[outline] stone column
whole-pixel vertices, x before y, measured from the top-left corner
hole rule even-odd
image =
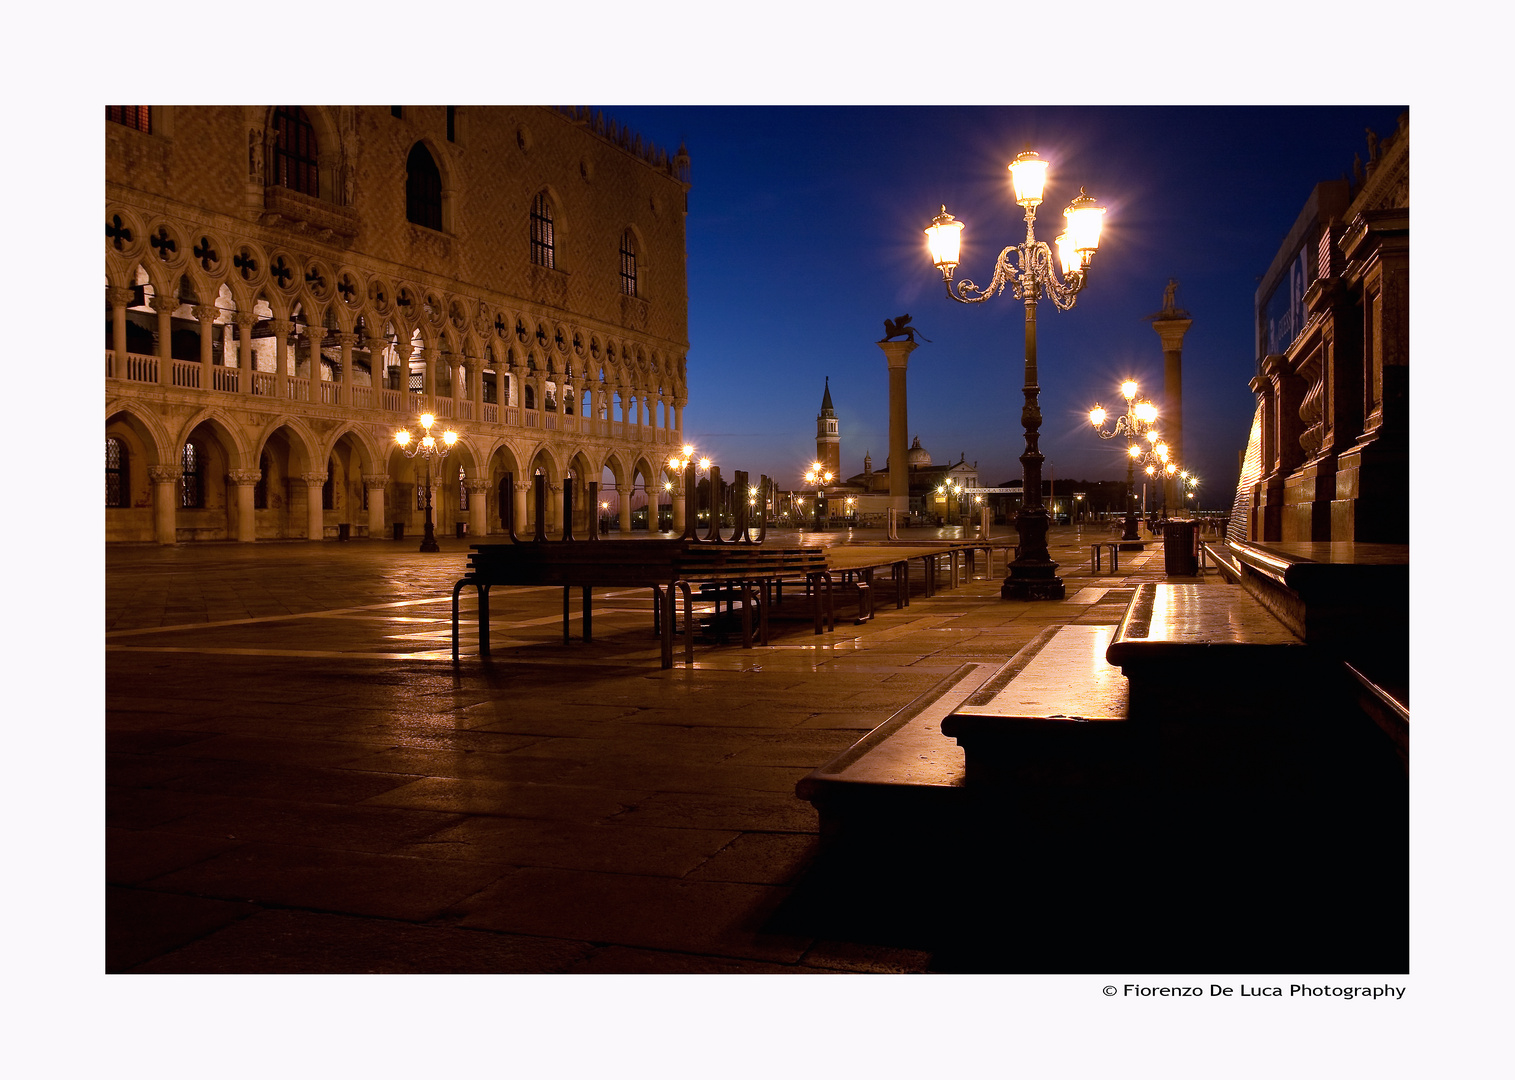
[[[488,511],[488,497],[490,486],[490,481],[486,478],[468,478],[465,483],[470,498],[469,527],[470,534],[482,541],[490,533],[490,517]]]
[[[1159,422],[1173,459],[1182,470],[1190,467],[1184,455],[1183,439],[1181,357],[1183,338],[1193,322],[1183,311],[1162,312],[1152,320],[1153,327],[1161,339],[1164,357],[1164,389],[1165,407],[1159,415]],[[1168,494],[1167,505],[1171,508],[1182,501],[1177,481],[1172,479],[1163,481]]]
[[[218,312],[214,305],[197,305],[192,310],[200,325],[200,334],[201,390],[214,390],[213,368],[214,348],[214,319]]]
[[[902,514],[909,511],[908,423],[906,377],[908,358],[917,345],[913,340],[877,342],[885,355],[889,373],[890,430],[889,477],[890,493],[889,506]]]
[[[252,339],[252,330],[257,320],[256,315],[250,312],[238,312],[232,317],[238,329],[238,342],[239,392],[251,395],[254,391],[254,362]]]
[[[534,485],[529,481],[518,480],[513,482],[512,503],[512,518],[516,535],[522,538],[528,537],[533,534],[527,517],[528,495]]]
[[[155,537],[159,544],[174,545],[176,537],[177,484],[181,477],[181,469],[172,465],[153,465],[148,469],[153,488],[154,523]]]
[[[395,351],[396,368],[398,375],[398,388],[401,395],[401,411],[408,414],[410,409],[409,392],[409,364],[412,351],[412,341],[407,338],[401,338],[396,342]]]
[[[112,287],[107,290],[107,296],[112,308],[112,346],[114,354],[113,375],[118,378],[126,378],[127,336],[127,310],[135,296],[134,290],[124,287]]]
[[[298,478],[305,483],[307,491],[307,540],[319,541],[324,538],[324,512],[322,506],[322,490],[326,477],[325,472],[311,472],[301,473]]]
[[[472,363],[469,368],[469,380],[468,397],[472,405],[472,421],[481,422],[484,417],[483,411],[484,361],[480,359]],[[496,377],[498,389],[499,376],[497,369]]]
[[[362,479],[368,494],[368,533],[370,540],[384,537],[386,520],[385,503],[385,492],[388,481],[388,474],[364,474]]]
[[[339,406],[351,405],[351,396],[350,392],[353,348],[358,339],[356,333],[340,332],[336,335],[340,350],[338,370],[334,373],[335,391],[335,403]]]
[[[270,324],[275,336],[276,352],[276,375],[274,396],[283,400],[289,397],[289,376],[291,375],[288,351],[288,338],[293,329],[293,324],[285,320],[273,320]]]
[[[435,412],[434,400],[435,392],[435,372],[437,364],[437,346],[423,346],[421,350],[421,357],[423,365],[423,391],[426,410]]]
[[[255,487],[261,478],[261,470],[232,470],[227,473],[227,483],[235,487],[236,523],[235,528],[237,541],[250,543],[256,541],[256,522],[254,504]]]
[[[615,488],[618,498],[618,517],[619,527],[622,538],[629,537],[631,530],[631,496],[634,491],[634,485],[622,485],[618,484]],[[594,510],[598,515],[598,506]]]
[[[159,385],[172,386],[173,366],[171,347],[171,334],[172,330],[171,315],[178,305],[177,299],[156,294],[151,301],[151,306],[157,314],[158,337],[157,346],[157,354],[159,362]]]

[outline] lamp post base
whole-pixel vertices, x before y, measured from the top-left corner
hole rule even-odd
[[[1066,592],[1064,582],[1055,575],[1057,563],[1044,563],[1036,565],[1023,565],[1019,563],[1011,563],[1010,573],[1003,581],[1000,594],[1002,599],[1030,600],[1065,600]]]

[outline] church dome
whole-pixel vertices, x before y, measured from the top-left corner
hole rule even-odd
[[[920,468],[932,466],[932,460],[929,451],[922,447],[918,436],[916,436],[907,456],[907,463],[909,468]]]

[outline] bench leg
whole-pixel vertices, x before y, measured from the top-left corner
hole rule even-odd
[[[1091,546],[1091,573],[1098,573],[1101,568],[1101,552],[1099,543]]]
[[[672,668],[673,644],[674,607],[673,599],[674,593],[672,584],[665,593],[660,587],[654,586],[655,602],[655,622],[659,621],[657,616],[661,613],[660,652],[660,667],[665,670]]]
[[[585,584],[582,588],[582,640],[588,642],[592,640],[592,586]]]
[[[478,634],[480,656],[488,656],[490,651],[489,628],[489,584],[475,586],[478,593]]]
[[[1119,568],[1118,566],[1119,544],[1114,544],[1110,546],[1112,569],[1112,574],[1117,573]]]
[[[452,596],[452,660],[455,665],[459,663],[459,595],[466,582],[460,581],[454,585]]]

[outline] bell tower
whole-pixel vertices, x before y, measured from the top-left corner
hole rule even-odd
[[[834,477],[841,479],[839,428],[830,393],[828,376],[826,381],[821,410],[817,418],[816,459],[822,464],[822,468],[831,472]]]

